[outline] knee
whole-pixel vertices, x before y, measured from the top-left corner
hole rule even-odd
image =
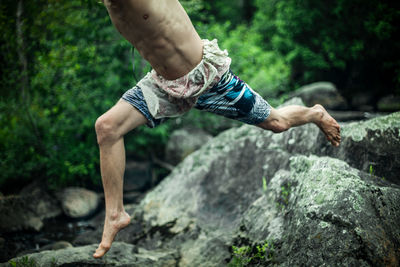
[[[265,121],[259,125],[262,128],[266,130],[270,130],[275,133],[280,133],[286,131],[290,128],[290,126],[288,122],[282,119],[272,119],[274,120],[266,121]]]
[[[115,124],[110,118],[104,115],[103,115],[97,119],[95,124],[95,128],[97,137],[97,141],[99,145],[102,145],[115,142],[118,138],[117,131]]]

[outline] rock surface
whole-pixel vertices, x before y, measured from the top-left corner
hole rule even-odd
[[[342,136],[342,143],[337,150],[325,144],[314,148],[314,154],[321,155],[326,155],[344,160],[352,166],[363,171],[370,173],[400,185],[400,111],[386,116],[376,118],[363,122],[355,122],[344,125],[341,132]]]
[[[124,189],[124,193],[131,192],[143,192],[151,188],[153,182],[152,179],[152,167],[150,162],[141,162],[130,160],[126,161],[126,166],[124,176],[124,183],[123,187]]]
[[[57,266],[72,266],[76,267],[97,266],[161,266],[176,266],[177,258],[177,253],[173,250],[148,251],[144,249],[139,249],[132,245],[118,242],[115,242],[105,258],[101,259],[95,259],[91,256],[97,247],[96,245],[90,245],[81,247],[69,248],[53,251],[45,251],[29,255],[27,260],[33,265],[23,265],[22,263],[27,261],[22,257],[16,258],[10,261],[16,262],[18,266],[36,266],[40,267]],[[3,264],[0,264],[0,266],[10,266],[8,262]]]
[[[311,84],[306,85],[299,88],[290,96],[293,97],[300,97],[306,106],[312,106],[316,104],[322,104],[325,108],[330,109],[339,110],[343,110],[348,108],[346,101],[341,95],[337,89],[335,85],[329,82],[316,82]]]
[[[170,137],[166,146],[166,150],[165,152],[167,161],[172,164],[175,165],[182,161],[186,157],[190,154],[198,149],[210,140],[212,137],[211,135],[203,131],[204,130],[197,129],[183,128],[185,129],[180,129],[173,132]]]
[[[118,234],[109,257],[102,265],[135,266],[139,264],[157,266],[157,262],[182,266],[223,266],[229,263],[243,263],[256,265],[301,266],[398,266],[400,262],[400,190],[399,183],[400,112],[363,122],[342,125],[343,143],[339,148],[332,148],[317,127],[313,125],[298,127],[281,134],[275,134],[247,125],[226,131],[189,156],[164,180],[137,205],[126,208],[133,217],[132,223]],[[96,245],[57,250],[57,265],[68,266],[91,266],[99,264],[89,258]],[[101,239],[101,223],[96,230],[78,238],[74,245],[82,245],[96,243]],[[28,256],[50,262],[50,255],[41,253]],[[72,263],[70,255],[73,251],[76,255]]]
[[[59,199],[61,203],[62,208],[65,214],[66,215],[72,218],[79,218],[86,217],[92,214],[97,208],[99,204],[99,196],[95,192],[82,188],[73,187],[69,187],[64,189],[59,196]]]
[[[32,230],[39,231],[43,226],[43,220],[49,218],[55,217],[62,213],[62,212],[56,199],[40,187],[33,186],[28,189],[23,190],[20,195],[2,196],[0,198],[0,232],[11,232],[21,230]]]

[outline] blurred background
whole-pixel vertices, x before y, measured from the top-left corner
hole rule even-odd
[[[17,0],[13,1],[0,1],[0,25],[1,29],[0,52],[1,75],[0,128],[0,192],[7,194],[14,193],[33,180],[42,182],[55,189],[72,185],[101,190],[98,153],[94,125],[97,118],[107,110],[151,68],[115,30],[102,3],[95,1],[73,0]],[[277,106],[294,94],[299,87],[315,82],[326,81],[333,83],[344,98],[345,104],[338,108],[362,112],[389,112],[400,110],[400,34],[400,2],[385,0],[345,0],[328,1],[306,0],[186,0],[181,1],[202,38],[218,39],[220,47],[228,50],[232,60],[232,70],[269,101],[273,106]],[[173,130],[189,127],[215,135],[225,129],[239,124],[224,118],[194,110],[181,118],[173,119],[154,129],[142,127],[129,134],[125,140],[128,160],[151,162],[155,164],[153,179],[159,180],[168,173],[168,165],[162,164],[165,158],[165,146]]]

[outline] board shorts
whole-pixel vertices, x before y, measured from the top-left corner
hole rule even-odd
[[[194,69],[184,76],[174,80],[167,80],[153,70],[140,80],[136,86],[130,89],[123,94],[122,99],[128,102],[146,117],[148,126],[152,128],[157,126],[169,118],[180,116],[193,108],[217,114],[249,124],[256,125],[264,121],[269,115],[272,107],[257,93],[230,71],[230,65],[231,61],[226,50],[220,50],[215,39],[213,41],[203,40],[203,57],[201,61]]]

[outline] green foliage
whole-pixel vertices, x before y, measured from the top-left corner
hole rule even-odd
[[[373,165],[370,165],[369,168],[369,174],[375,176],[376,176],[376,172],[375,169]],[[385,180],[385,177],[381,177],[382,180]]]
[[[277,200],[276,206],[280,209],[283,210],[288,205],[291,191],[292,190],[292,186],[291,183],[288,183],[281,186],[280,194]]]
[[[115,104],[122,94],[149,71],[150,67],[131,46],[114,28],[101,1],[73,0],[69,1],[47,0],[31,1],[0,1],[0,26],[2,33],[0,37],[0,154],[0,188],[8,188],[17,182],[22,184],[34,178],[49,182],[52,186],[75,185],[91,185],[100,183],[98,151],[94,126],[96,119]],[[218,38],[221,49],[227,49],[232,59],[231,69],[274,106],[279,105],[296,86],[319,80],[333,81],[349,98],[355,92],[369,90],[378,98],[383,94],[391,93],[400,95],[400,43],[394,37],[399,35],[400,13],[397,6],[388,0],[363,2],[359,0],[325,2],[312,0],[302,1],[263,0],[241,1],[181,0],[182,4],[189,14],[201,37],[211,39]],[[162,158],[163,148],[172,130],[187,125],[207,130],[213,134],[241,123],[203,112],[192,111],[181,118],[172,120],[154,129],[142,127],[129,134],[125,140],[127,156],[146,160],[152,153]],[[286,205],[284,195],[281,205]]]
[[[219,46],[223,49],[227,49],[232,60],[231,68],[235,74],[245,81],[256,91],[268,100],[276,98],[286,92],[290,91],[288,84],[290,70],[283,57],[275,51],[265,50],[262,43],[262,35],[249,26],[244,24],[239,25],[230,31],[231,24],[229,22],[222,24],[214,24],[208,27],[204,32],[199,32],[208,39],[218,38],[219,42]]]
[[[31,259],[27,256],[25,256],[15,261],[14,260],[10,260],[9,262],[10,266],[15,267],[34,267],[38,266],[37,262],[33,259]]]
[[[370,165],[369,168],[369,174],[374,175],[375,175],[375,171],[372,165]]]
[[[380,96],[395,91],[399,95],[400,85],[399,81],[400,65],[400,41],[394,41],[399,34],[400,12],[395,2],[387,0],[383,1],[375,0],[366,2],[358,0],[328,2],[311,0],[304,1],[292,0],[285,1],[273,0],[256,0],[257,11],[254,21],[254,25],[257,31],[263,35],[267,48],[279,52],[290,66],[291,85],[297,86],[320,80],[334,81],[347,97],[351,97],[356,91],[363,92],[367,89],[375,96]]]
[[[263,191],[267,191],[268,185],[267,187],[267,182],[265,177],[263,177],[262,180],[263,187]]]
[[[267,240],[261,245],[249,246],[244,246],[238,247],[236,246],[232,246],[232,258],[228,266],[236,267],[247,266],[251,264],[259,264],[264,265],[262,264],[272,263],[274,259],[274,253],[275,251],[273,243]]]
[[[0,153],[1,163],[0,186],[13,181],[27,181],[33,177],[44,178],[53,186],[98,184],[100,182],[98,152],[94,124],[98,116],[111,108],[124,92],[135,84],[132,68],[131,45],[119,35],[110,22],[104,5],[83,1],[55,1],[38,2],[43,8],[32,9],[29,3],[24,7],[37,13],[32,14],[24,13],[24,36],[27,46],[22,52],[28,55],[29,86],[27,90],[29,94],[29,98],[23,99],[17,94],[2,94],[0,105],[0,122],[2,126],[0,132]],[[144,128],[129,135],[126,139],[128,154],[132,151],[141,151],[135,156],[145,158],[151,151],[160,152],[168,137],[170,126],[166,124],[152,131]],[[150,69],[135,52],[135,76],[141,77]],[[14,53],[2,53],[3,57],[16,57],[18,50],[12,43],[7,43],[7,49]],[[17,74],[11,71],[2,79],[6,81],[12,80],[14,86],[19,84]],[[11,29],[5,33],[16,38]],[[11,18],[15,12],[15,8],[7,15]],[[36,18],[28,26],[31,16]],[[20,67],[16,64],[11,69]]]

